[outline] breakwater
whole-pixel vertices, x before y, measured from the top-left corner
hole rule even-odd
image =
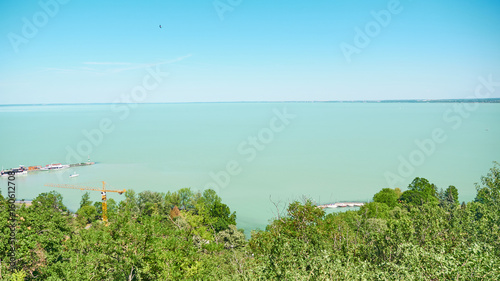
[[[366,203],[360,202],[338,202],[336,203],[324,204],[316,206],[319,208],[323,208],[322,209],[326,208],[330,208],[355,207],[360,207],[364,205]]]

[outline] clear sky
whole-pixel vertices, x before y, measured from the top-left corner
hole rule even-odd
[[[365,1],[343,0],[320,1],[272,0],[172,1],[50,0],[32,1],[4,0],[0,3],[0,104],[61,103],[105,103],[130,100],[144,102],[337,100],[419,99],[464,98],[472,96],[481,76],[500,83],[500,1],[472,0],[435,1],[413,0],[375,0]],[[500,97],[499,85],[490,97]]]

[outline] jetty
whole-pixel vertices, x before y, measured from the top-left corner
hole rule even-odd
[[[63,165],[60,163],[55,164],[51,164],[43,166],[39,165],[29,166],[28,169],[29,172],[35,171],[52,170],[64,169],[65,168],[83,166],[87,166],[95,164],[95,162],[92,162],[88,161],[90,162],[75,163],[71,164]]]
[[[36,165],[25,167],[24,165],[20,165],[20,167],[6,170],[2,168],[1,172],[0,170],[0,174],[3,178],[9,175],[9,173],[13,173],[16,175],[25,175],[29,172],[47,171],[54,170],[59,170],[68,168],[73,167],[85,166],[94,165],[95,163],[96,162],[91,162],[90,159],[86,162],[85,162],[69,164],[64,165],[60,163],[54,164],[49,164],[44,166],[40,165]]]
[[[94,162],[83,162],[81,163],[69,164],[70,167],[85,166],[92,165],[96,163]]]
[[[318,205],[317,207],[322,209],[329,208],[333,208],[352,207],[360,207],[364,205],[366,203],[360,202],[336,202],[338,203],[334,203]]]
[[[20,205],[24,205],[28,207],[32,205],[32,200],[16,200],[14,204]]]

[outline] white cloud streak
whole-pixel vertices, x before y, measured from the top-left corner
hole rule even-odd
[[[121,62],[83,62],[83,64],[90,65],[129,65],[133,63]]]
[[[100,74],[112,74],[127,71],[147,68],[159,65],[170,64],[181,61],[192,56],[191,54],[186,54],[188,55],[181,56],[171,60],[152,63],[143,63],[117,62],[83,62],[84,67],[65,68],[49,67],[44,68],[42,71],[47,71],[62,72],[66,73],[71,72],[90,72]]]

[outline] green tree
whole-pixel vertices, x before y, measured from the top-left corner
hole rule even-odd
[[[375,202],[383,203],[387,204],[391,209],[397,205],[399,196],[397,194],[395,190],[388,188],[383,188],[383,189],[374,195],[373,200]]]
[[[426,198],[423,194],[422,192],[413,190],[408,190],[404,192],[403,192],[400,198],[399,199],[401,202],[406,203],[410,205],[421,205],[425,203],[426,202]]]
[[[107,201],[107,209],[108,219],[113,218],[116,213],[118,210],[118,205],[114,199],[112,198],[108,198]],[[97,201],[96,203],[95,201],[93,206],[94,206],[96,210],[98,216],[102,218],[102,202]]]
[[[230,224],[231,225],[235,225],[236,223],[236,214],[235,212],[231,213],[230,209],[227,205],[223,203],[215,202],[212,206],[209,213],[211,217],[215,219],[215,221],[212,226],[213,226],[216,232],[217,232],[228,229]]]
[[[176,206],[179,208],[180,206],[180,199],[178,193],[176,192],[171,193],[169,190],[165,195],[164,201],[167,209],[170,210]]]
[[[394,191],[398,197],[399,198],[402,194],[402,192],[400,188],[395,188]]]
[[[404,202],[415,205],[420,205],[426,203],[431,203],[435,204],[439,203],[437,187],[433,184],[430,183],[427,179],[423,178],[416,177],[409,185],[407,191],[403,192],[400,198],[401,201]]]
[[[423,178],[416,177],[409,185],[408,188],[410,190],[422,192],[424,195],[436,197],[437,195],[437,187],[433,184],[430,183],[427,179]]]
[[[494,162],[494,165],[486,176],[481,177],[481,181],[482,185],[476,184],[477,193],[475,201],[484,205],[484,210],[476,212],[476,217],[483,217],[488,218],[487,221],[495,222],[495,225],[488,226],[490,227],[500,229],[500,165],[498,162]],[[500,247],[500,242],[498,244]]]
[[[281,217],[273,221],[266,227],[266,231],[262,231],[254,233],[249,243],[250,247],[264,266],[264,277],[260,279],[285,280],[312,280],[325,279],[318,276],[321,272],[327,270],[322,266],[325,265],[316,258],[320,257],[331,256],[326,250],[325,243],[332,240],[322,236],[326,232],[320,231],[323,225],[324,213],[323,209],[317,208],[309,199],[303,204],[297,202],[293,202],[288,206],[286,216]]]
[[[92,205],[92,201],[90,199],[90,194],[89,192],[85,192],[82,197],[80,204],[80,208],[82,208],[84,206],[90,206]]]
[[[166,196],[162,193],[149,191],[144,191],[140,193],[139,192],[137,203],[139,208],[141,212],[145,214],[150,215],[153,213],[160,214],[158,213],[163,213],[164,203],[164,196]]]
[[[378,202],[371,202],[366,204],[365,204],[360,208],[359,213],[367,218],[388,218],[390,209],[387,204]]]
[[[39,194],[33,201],[32,204],[37,205],[44,206],[42,207],[48,208],[59,211],[67,211],[67,209],[62,202],[63,198],[61,194],[55,191],[51,191],[51,192]]]
[[[214,191],[196,192],[176,192],[159,196],[165,206],[181,198],[193,206],[178,212],[174,219],[161,212],[139,212],[139,204],[149,211],[148,204],[160,204],[157,194],[150,192],[138,197],[134,192],[127,193],[119,208],[112,207],[114,200],[108,198],[108,211],[117,210],[109,225],[94,223],[90,229],[82,229],[84,222],[95,220],[100,204],[82,206],[78,211],[80,224],[65,211],[61,196],[56,193],[41,193],[30,206],[15,206],[17,271],[10,273],[8,267],[10,240],[9,221],[10,207],[7,201],[0,199],[0,262],[0,279],[5,280],[266,280],[421,280],[498,280],[500,275],[500,216],[498,191],[500,187],[498,166],[494,166],[489,174],[482,178],[475,202],[463,203],[461,208],[443,208],[429,203],[426,188],[412,188],[401,194],[401,199],[416,203],[389,208],[384,198],[367,204],[358,210],[327,214],[309,200],[304,203],[294,202],[289,204],[286,212],[270,222],[264,231],[254,231],[248,244],[243,234],[232,222],[235,216]],[[451,186],[440,193],[440,199],[446,200],[445,194],[454,202],[459,193]],[[217,224],[227,228],[216,233],[212,230]],[[386,195],[391,193],[386,190],[377,194]],[[414,186],[427,185],[424,180]]]
[[[177,191],[177,192],[179,199],[179,206],[177,206],[181,209],[188,210],[194,209],[195,202],[194,197],[195,197],[193,192],[192,192],[190,188],[183,188]]]
[[[140,211],[137,196],[134,190],[133,189],[129,189],[124,193],[125,197],[125,200],[121,201],[119,205],[119,209],[122,211],[127,212],[134,216],[138,215]]]
[[[221,201],[221,199],[214,190],[210,189],[208,189],[204,191],[200,199],[200,202],[210,207],[214,205],[216,203],[220,203]]]
[[[445,190],[441,190],[439,193],[439,196],[440,206],[447,208],[450,208],[459,204],[458,195],[458,191],[456,187],[451,185]]]
[[[490,170],[487,176],[483,176],[481,179],[482,186],[476,183],[477,194],[475,200],[475,201],[491,206],[496,206],[496,207],[500,206],[500,165],[498,162],[494,162],[494,166]]]
[[[228,249],[239,248],[245,245],[246,242],[244,233],[241,231],[237,229],[235,225],[229,225],[228,229],[222,231],[217,234],[217,239],[219,243],[223,243],[225,248]]]
[[[31,280],[46,280],[50,275],[48,266],[57,262],[63,250],[63,241],[71,231],[69,223],[70,218],[66,212],[67,208],[62,204],[63,198],[59,193],[53,191],[48,193],[42,193],[33,200],[33,204],[29,207],[23,206],[16,208],[15,212],[16,224],[16,231],[15,235],[16,243],[16,258],[17,268],[26,273],[26,279]],[[2,250],[6,247],[5,233],[0,232],[0,260],[4,261],[7,260],[7,253]]]
[[[77,211],[77,214],[80,222],[84,224],[91,223],[97,219],[97,216],[98,214],[95,206],[85,205]]]
[[[455,204],[459,204],[459,195],[458,190],[455,186],[451,185],[445,190],[445,194],[447,194],[447,200]]]

